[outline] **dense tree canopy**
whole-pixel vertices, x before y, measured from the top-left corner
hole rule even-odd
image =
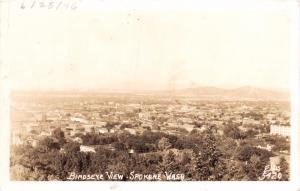
[[[257,148],[250,144],[240,144],[241,132],[235,127],[228,127],[224,132],[224,136],[218,135],[215,131],[210,128],[202,132],[187,133],[180,136],[157,132],[146,131],[142,134],[138,135],[133,135],[125,132],[117,134],[93,134],[79,135],[83,142],[82,144],[93,147],[96,152],[84,152],[80,151],[80,143],[70,140],[66,141],[64,134],[60,129],[55,129],[52,136],[41,139],[35,148],[27,144],[11,148],[11,152],[16,156],[11,159],[11,175],[13,179],[20,180],[66,180],[70,173],[74,172],[84,174],[93,174],[103,172],[112,172],[124,174],[124,180],[129,177],[131,171],[135,171],[135,173],[159,173],[169,171],[175,173],[185,173],[185,180],[257,180],[262,173],[272,154],[271,152]],[[284,174],[283,178],[287,180],[288,174],[288,166],[285,160],[281,161],[282,170]],[[269,138],[266,140],[271,143],[275,143],[280,149],[284,149],[285,143],[279,144],[277,139]]]

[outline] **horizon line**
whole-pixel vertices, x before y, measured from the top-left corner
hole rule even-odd
[[[227,90],[233,90],[243,88],[252,88],[264,90],[275,91],[288,93],[290,92],[290,88],[284,88],[280,87],[276,88],[272,87],[262,87],[250,85],[236,86],[227,87],[221,86],[204,86],[198,85],[200,86],[186,87],[171,89],[172,88],[151,89],[143,89],[135,88],[137,89],[116,88],[48,88],[42,89],[44,88],[38,89],[31,88],[25,89],[11,88],[10,91],[13,92],[104,92],[110,93],[117,92],[129,93],[134,92],[143,92],[143,91],[147,92],[151,91],[154,92],[158,92],[163,91],[170,92],[180,90],[190,89],[205,88],[213,88]]]

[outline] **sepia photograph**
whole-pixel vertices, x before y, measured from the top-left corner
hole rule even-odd
[[[3,82],[2,87],[7,88],[6,95],[7,113],[8,133],[6,138],[8,147],[9,181],[109,181],[202,182],[227,181],[291,182],[293,128],[298,128],[292,117],[295,111],[293,101],[293,87],[299,85],[294,76],[298,62],[294,42],[298,43],[294,30],[299,23],[297,1],[286,1],[266,0],[260,3],[232,4],[208,4],[199,5],[188,3],[184,5],[180,1],[168,2],[164,0],[147,1],[147,7],[136,1],[100,0],[18,0],[10,2],[4,0],[0,3],[7,16],[1,31],[5,44],[0,58]]]

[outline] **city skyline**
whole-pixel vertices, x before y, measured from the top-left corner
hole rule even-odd
[[[295,32],[298,15],[294,3],[269,0],[242,2],[231,0],[218,3],[214,0],[209,2],[188,0],[184,3],[179,0],[170,2],[163,0],[128,1],[118,0],[27,0],[12,2],[7,10],[4,26],[4,38],[1,70],[3,102],[4,141],[7,148],[6,177],[8,181],[203,181],[290,181],[297,179],[294,175],[294,140],[297,111],[295,93],[298,78],[296,62],[298,57]]]

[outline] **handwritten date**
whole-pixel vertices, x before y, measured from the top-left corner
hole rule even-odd
[[[26,9],[40,9],[57,10],[74,10],[78,9],[79,3],[82,1],[80,0],[23,0],[21,3],[20,8],[25,10]]]

